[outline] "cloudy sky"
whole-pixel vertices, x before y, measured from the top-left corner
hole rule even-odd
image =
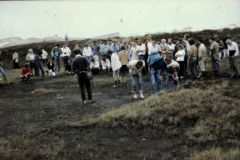
[[[98,36],[110,33],[119,32],[123,35],[139,34],[143,34],[151,32],[170,32],[174,30],[181,30],[186,27],[191,27],[195,30],[221,28],[233,24],[240,25],[240,0],[80,0],[78,1],[20,1],[16,2],[8,1],[0,1],[0,39],[8,37],[20,37],[24,38],[53,36],[56,35],[63,37],[67,33],[69,37],[77,37],[82,38]]]

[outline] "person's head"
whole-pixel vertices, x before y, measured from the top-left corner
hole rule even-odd
[[[184,47],[181,43],[178,47],[178,50],[183,50],[184,48]]]
[[[125,46],[123,44],[121,47],[121,50],[126,50]]]
[[[95,62],[94,58],[92,58],[91,61],[93,64]]]
[[[136,68],[141,68],[143,65],[143,61],[142,60],[138,60],[136,64]]]
[[[190,45],[194,45],[195,44],[195,40],[192,38],[190,39],[188,40],[190,41],[188,41]]]
[[[167,43],[166,42],[166,39],[162,39],[161,42],[163,44]]]
[[[25,63],[24,67],[27,68],[29,67],[29,64],[27,63]]]
[[[184,34],[184,39],[187,40],[188,40],[190,36],[188,34]]]
[[[57,46],[59,49],[60,45],[61,44],[56,44],[56,48]]]
[[[113,53],[112,50],[108,50],[107,53],[109,55],[111,55]]]
[[[33,49],[29,49],[28,52],[29,53],[33,53]]]
[[[88,43],[87,44],[86,42],[85,47],[88,47]]]
[[[82,55],[82,53],[80,49],[74,49],[73,52],[75,55]]]
[[[195,45],[196,45],[196,46],[198,49],[201,44],[200,40],[199,42],[198,40]]]
[[[168,44],[171,44],[172,43],[172,39],[170,38],[168,38]]]
[[[226,42],[226,44],[231,46],[232,45],[232,41],[229,39],[227,39]]]
[[[43,48],[42,51],[45,51]]]
[[[165,58],[165,60],[164,60],[166,64],[170,64],[171,63],[171,59],[168,57],[169,58]]]
[[[209,43],[213,43],[211,42],[215,41],[215,38],[216,37],[213,36],[209,37]]]

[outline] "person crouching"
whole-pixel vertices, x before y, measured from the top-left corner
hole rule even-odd
[[[29,80],[32,75],[32,70],[29,64],[24,64],[26,65],[22,68],[20,78],[21,78],[23,82],[25,82],[29,81]]]
[[[132,83],[133,99],[137,99],[138,97],[137,93],[139,93],[139,97],[142,99],[144,99],[143,91],[142,76],[142,69],[144,68],[145,64],[143,60],[132,60],[128,63],[127,67],[128,65],[130,76]]]
[[[167,88],[170,89],[171,89],[178,85],[179,83],[178,73],[180,68],[179,63],[174,60],[171,60],[167,58],[165,60],[166,65],[167,63],[167,67],[166,71],[168,76],[167,84]]]

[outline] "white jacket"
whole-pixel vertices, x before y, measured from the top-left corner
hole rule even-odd
[[[178,50],[175,55],[176,59],[176,61],[184,61],[185,54],[185,50],[184,49],[182,50]]]
[[[142,45],[137,45],[136,48],[138,55],[145,55],[145,51],[146,49],[145,44],[140,44]]]
[[[237,50],[236,51],[233,57],[238,56],[239,56],[239,49],[237,43],[232,41],[232,44],[230,45],[228,45],[227,49],[228,47],[228,52],[227,53],[229,57],[229,51],[233,50]]]
[[[70,51],[69,47],[63,47],[62,49],[61,47],[62,53],[60,56],[63,57],[67,57],[68,55],[68,58],[71,54],[71,49]]]
[[[111,58],[111,62],[112,70],[115,71],[121,68],[122,64],[121,66],[121,63],[119,59],[119,57],[117,53],[118,52],[114,52],[113,54],[112,52]]]
[[[88,57],[92,56],[93,54],[91,47],[84,47],[83,52],[83,56]]]

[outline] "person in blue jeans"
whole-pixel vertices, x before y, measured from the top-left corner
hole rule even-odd
[[[145,64],[143,60],[132,60],[128,63],[127,67],[128,66],[131,79],[132,83],[133,99],[137,99],[138,97],[137,93],[139,93],[139,97],[140,99],[144,99],[143,91],[142,76],[142,69],[144,68]]]
[[[149,75],[152,88],[152,89],[154,93],[159,92],[162,88],[162,86],[160,78],[160,73],[165,70],[164,69],[162,63],[163,65],[164,58],[160,55],[158,51],[156,49],[156,52],[153,52],[149,55],[148,59],[149,69]],[[153,49],[151,50],[153,51]]]

